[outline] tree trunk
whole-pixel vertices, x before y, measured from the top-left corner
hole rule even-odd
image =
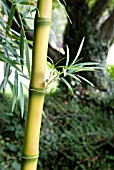
[[[100,34],[101,38],[105,40],[110,41],[111,44],[114,38],[114,8],[107,20],[101,25],[100,30]]]
[[[94,20],[94,23],[98,22],[102,14],[109,5],[111,1],[112,0],[100,0],[96,1],[95,5],[94,5],[90,14],[90,17],[93,22]]]
[[[72,24],[69,23],[67,24],[64,36],[64,44],[67,44],[69,48],[70,54],[70,62],[73,60],[76,55],[77,52],[80,44],[83,37],[85,37],[85,41],[81,53],[79,57],[79,59],[82,59],[78,62],[92,62],[90,61],[98,62],[103,64],[103,63],[106,58],[107,54],[107,49],[108,51],[107,45],[102,45],[102,42],[99,36],[99,32],[98,31],[95,27],[93,23],[94,23],[89,12],[89,8],[87,4],[86,4],[84,0],[80,1],[72,1],[72,4],[71,2],[67,0],[66,4],[67,2],[66,10],[68,13],[72,21]],[[80,74],[92,82],[96,82],[94,84],[101,85],[101,80],[97,81],[97,77],[101,78],[102,76],[95,73],[94,73],[85,72]],[[105,5],[102,10],[103,11],[106,7],[106,3]],[[95,7],[92,8],[95,9]],[[107,3],[109,2],[108,0]]]

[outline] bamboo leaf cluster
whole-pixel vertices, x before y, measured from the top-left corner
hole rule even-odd
[[[6,1],[1,1],[1,5],[2,5],[1,11],[0,26],[0,61],[5,64],[4,65],[3,71],[4,73],[4,77],[0,85],[0,91],[5,91],[7,84],[9,84],[10,88],[11,89],[13,98],[12,99],[12,106],[11,111],[13,112],[15,107],[18,100],[19,98],[20,102],[20,105],[21,115],[23,118],[24,108],[24,99],[23,84],[19,78],[21,76],[26,79],[28,80],[30,79],[31,69],[30,59],[29,50],[29,45],[33,46],[32,45],[32,41],[28,41],[26,37],[26,29],[25,29],[27,26],[24,17],[21,12],[20,9],[20,4],[26,5],[28,4],[29,5],[27,8],[28,13],[32,12],[29,7],[31,5],[35,5],[36,3],[32,1],[24,0],[18,0],[16,1],[10,1],[11,5],[11,9],[7,4]],[[13,29],[13,25],[14,21],[20,29],[20,33],[15,31],[14,27]],[[15,17],[15,12],[18,17],[19,17],[19,22]],[[25,72],[25,67],[27,70],[26,74]],[[14,78],[10,78],[10,77],[10,76]]]
[[[56,81],[60,81],[64,83],[68,88],[73,95],[73,90],[70,84],[66,79],[66,77],[70,77],[76,81],[78,81],[81,86],[82,81],[80,80],[82,80],[88,83],[92,86],[94,87],[93,83],[88,80],[85,78],[79,75],[79,72],[89,71],[93,71],[102,69],[104,69],[100,67],[99,63],[93,62],[87,62],[81,63],[79,59],[78,61],[78,58],[80,54],[83,47],[84,39],[86,38],[83,38],[78,50],[76,57],[74,59],[70,65],[69,62],[69,58],[70,58],[69,54],[69,50],[68,46],[66,46],[67,48],[66,65],[64,66],[58,66],[54,65],[52,61],[51,60],[52,65],[48,64],[48,67],[51,69],[49,78],[47,81],[46,79],[47,87],[53,82]],[[62,70],[63,71],[58,71],[57,72],[58,68]],[[55,74],[55,76],[52,75]]]

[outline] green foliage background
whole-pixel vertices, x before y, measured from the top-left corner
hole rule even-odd
[[[57,169],[66,170],[81,170],[94,169],[113,170],[114,164],[114,134],[113,136],[114,126],[113,104],[114,96],[111,97],[109,93],[98,93],[86,91],[76,89],[75,93],[74,98],[69,94],[65,94],[66,91],[63,87],[62,91],[59,91],[49,96],[47,95],[46,97],[44,109],[47,118],[43,117],[41,133],[40,146],[40,154],[39,158],[38,169],[43,170],[59,170]],[[6,169],[14,170],[19,170],[20,168],[21,155],[22,145],[24,130],[24,118],[22,119],[20,115],[19,103],[17,106],[13,114],[8,113],[11,106],[11,100],[10,96],[5,96],[1,94],[0,97],[0,108],[3,108],[0,112],[0,123],[1,127],[0,132],[0,170],[8,170]]]

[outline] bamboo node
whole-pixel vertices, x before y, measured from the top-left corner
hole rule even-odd
[[[34,91],[32,92],[39,93],[46,94],[46,90],[41,88],[30,88],[29,91]]]
[[[51,20],[48,18],[43,18],[37,17],[39,18],[35,18],[35,23],[38,25],[48,25],[49,24],[50,25],[51,24]]]
[[[36,159],[39,157],[39,154],[35,155],[30,155],[22,154],[21,158],[22,156],[22,160],[23,159],[29,160]]]

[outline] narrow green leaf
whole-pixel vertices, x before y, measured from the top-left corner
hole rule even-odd
[[[5,21],[1,18],[0,19],[0,23],[5,30],[6,25]],[[1,32],[0,34],[1,36]]]
[[[26,64],[28,72],[29,78],[30,76],[30,71],[31,73],[30,65],[30,61],[29,52],[29,48],[27,40],[25,40],[25,50],[26,60]]]
[[[72,69],[74,68],[70,69],[74,71],[72,72],[76,72],[75,73],[77,72],[88,71],[93,71],[100,70],[100,68],[96,67],[78,67],[80,68],[76,68]]]
[[[23,18],[24,18],[29,14],[30,10],[28,7],[23,14]]]
[[[24,96],[22,83],[20,81],[20,103],[21,115],[22,119],[23,118],[24,110]]]
[[[69,16],[62,3],[58,0],[57,1],[63,9],[66,15],[69,20],[69,21],[72,25],[72,22]],[[63,0],[65,3],[65,4],[67,3]]]
[[[68,66],[69,62],[69,50],[68,46],[66,46],[67,48],[67,55],[66,66]]]
[[[65,0],[63,0],[63,1],[65,5],[66,7],[67,5],[67,4]]]
[[[5,1],[2,0],[1,3],[2,1],[2,7],[7,18],[8,18],[9,14],[8,15],[8,11],[10,11],[8,6]]]
[[[15,65],[18,64],[14,61],[4,56],[2,52],[0,52],[0,59],[5,62],[9,64],[17,70],[23,74],[23,72]]]
[[[72,21],[69,16],[66,10],[64,9],[66,8],[63,8],[66,15],[69,20],[70,24],[72,24]]]
[[[30,80],[30,77],[27,76],[29,75],[19,74],[20,76],[28,80]]]
[[[49,67],[54,68],[54,63],[52,59],[48,56],[46,57],[50,60],[51,64],[48,62],[46,63],[49,64]],[[51,65],[52,65],[52,66],[51,67]]]
[[[63,72],[64,76],[65,77],[67,73],[65,68],[63,68]]]
[[[59,64],[61,61],[65,59],[65,57],[61,58],[58,62],[56,62],[55,66]],[[58,66],[55,68],[60,68],[64,66]]]
[[[71,64],[72,65],[75,63],[79,56],[82,49],[85,37],[83,37],[82,41],[79,47],[77,54],[75,58]]]
[[[13,85],[9,79],[8,82],[8,83],[10,87],[12,94],[13,92]]]
[[[76,74],[76,72],[87,71],[95,71],[95,69],[91,67],[71,67],[67,69],[71,70],[71,72],[75,72]]]
[[[47,117],[44,111],[44,109],[42,112],[43,116],[47,119]]]
[[[4,91],[7,84],[7,82],[11,72],[10,71],[10,65],[8,63],[4,63],[4,78],[0,86],[0,90],[3,90]],[[9,58],[9,56],[7,50],[3,48],[4,50],[4,52],[7,58]]]
[[[71,77],[77,81],[81,84],[81,81],[76,75],[72,74],[66,74]]]
[[[9,16],[7,24],[7,29],[6,27],[7,33],[8,33],[11,27],[14,15],[16,7],[16,5],[14,4],[12,4]]]
[[[15,107],[16,101],[16,96],[13,95],[15,95],[13,90],[13,94],[12,103],[12,107],[11,112],[13,112]]]
[[[19,58],[20,57],[17,52],[15,48],[13,47],[12,49],[12,47],[14,43],[12,41],[12,44],[8,42],[7,42],[6,46],[7,44],[6,50],[8,48],[7,52],[8,51],[10,51],[12,55],[16,58]],[[16,45],[16,47],[17,47],[17,46]]]
[[[66,83],[66,85],[71,93],[72,94],[73,94],[73,90],[71,86],[66,80],[67,79],[61,78],[60,77],[60,81],[62,81],[65,85]]]
[[[83,80],[89,84],[93,87],[94,87],[93,83],[90,82],[90,81],[83,77],[79,75],[76,76]]]
[[[4,90],[6,86],[7,85],[8,79],[11,73],[10,70],[10,65],[6,63],[5,65],[4,76]]]
[[[16,70],[15,69],[15,73],[14,82],[13,91],[12,104],[12,113],[14,111],[15,105],[17,101],[18,97],[18,74]]]
[[[15,78],[14,83],[15,93],[18,99],[18,73],[15,69]]]
[[[91,62],[85,62],[83,63],[78,63],[71,66],[72,67],[78,67],[91,66],[91,67],[95,66],[100,65],[99,63]]]
[[[6,41],[4,42],[12,43],[10,44],[16,45],[16,42],[13,41],[5,36],[0,32],[0,37]],[[3,45],[1,40],[0,43],[1,44]],[[19,38],[18,37],[18,39],[19,39]]]
[[[0,85],[0,90],[1,92],[4,88],[4,80],[3,80]]]
[[[23,59],[20,60],[22,69],[23,71],[24,59],[24,34],[25,36],[24,31],[25,30],[21,29],[20,36],[20,57]]]

